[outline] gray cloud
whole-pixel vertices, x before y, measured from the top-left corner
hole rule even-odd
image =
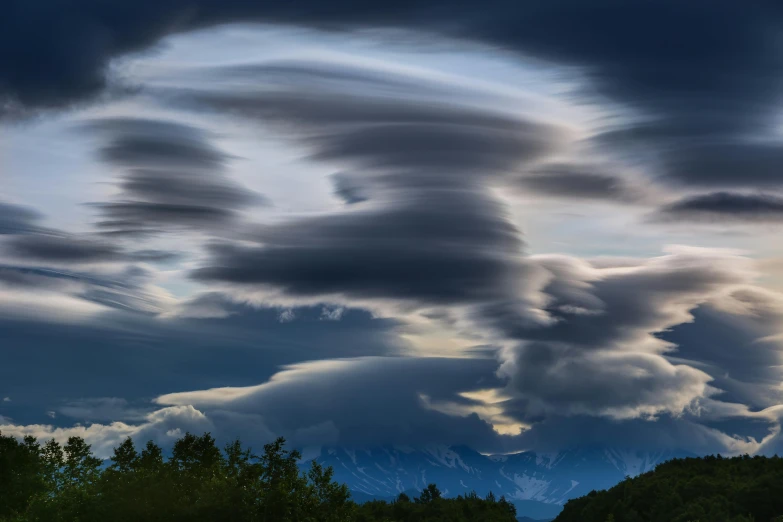
[[[626,351],[587,351],[580,347],[534,342],[517,348],[501,367],[501,374],[509,376],[509,387],[525,398],[510,404],[509,413],[532,419],[549,414],[606,416],[621,419],[658,416],[662,413],[679,414],[696,400],[708,394],[707,385],[712,379],[704,372],[683,364],[673,366],[664,358],[654,354]]]
[[[654,335],[692,318],[690,311],[732,285],[745,284],[750,276],[742,261],[726,253],[684,251],[616,269],[598,269],[576,259],[553,256],[524,260],[520,233],[505,219],[503,207],[485,190],[490,181],[506,181],[510,173],[543,169],[533,175],[571,183],[571,187],[539,182],[538,190],[574,197],[632,198],[633,191],[618,178],[570,166],[533,166],[558,149],[558,133],[550,133],[546,146],[539,132],[509,132],[518,124],[470,110],[431,106],[410,108],[411,101],[355,99],[343,104],[336,93],[284,93],[192,94],[199,104],[256,118],[275,125],[310,148],[316,160],[348,163],[352,169],[338,181],[362,192],[363,205],[356,210],[262,227],[254,233],[258,246],[214,245],[210,264],[193,273],[197,280],[281,289],[291,296],[343,295],[352,298],[400,299],[431,305],[472,305],[469,314],[477,327],[495,333],[498,339],[524,341],[517,348],[504,351],[501,372],[512,399],[505,404],[507,413],[523,421],[538,421],[554,414],[609,416],[623,419],[678,414],[716,393],[709,373],[687,364],[673,362],[662,355],[675,347]],[[533,141],[514,147],[509,139],[535,135]],[[549,275],[536,298],[541,269]],[[543,299],[543,310],[535,307]]]
[[[114,118],[93,121],[85,126],[88,130],[107,138],[108,142],[100,151],[101,159],[124,170],[118,185],[120,193],[117,201],[93,204],[105,218],[97,224],[105,233],[121,235],[142,235],[183,228],[206,230],[225,227],[240,218],[238,211],[254,205],[266,205],[266,201],[262,196],[231,181],[225,174],[227,162],[232,158],[209,143],[209,134],[195,127],[171,121],[127,118]]]
[[[517,346],[503,351],[500,373],[508,379],[506,390],[514,400],[507,404],[509,414],[526,421],[539,420],[551,415],[592,415],[619,418],[654,417],[665,413],[677,415],[716,393],[709,371],[693,361],[677,359],[676,345],[656,335],[694,319],[690,312],[698,306],[721,296],[734,286],[744,284],[750,273],[739,258],[717,252],[685,251],[640,262],[635,266],[597,269],[585,262],[560,256],[542,256],[533,259],[553,275],[542,289],[549,299],[545,309],[554,320],[548,324],[521,323],[509,303],[492,304],[479,308],[481,322],[499,331],[504,337],[524,341]]]
[[[463,417],[448,415],[430,409],[421,397],[426,396],[433,400],[454,398],[460,392],[493,385],[496,381],[492,374],[496,364],[495,359],[391,358],[363,358],[333,362],[312,362],[286,369],[265,384],[244,389],[205,391],[164,395],[155,401],[162,405],[192,405],[212,417],[221,412],[231,412],[236,419],[255,419],[274,433],[283,434],[295,444],[301,445],[330,443],[352,447],[371,447],[386,444],[407,444],[416,446],[430,443],[463,444],[485,451],[502,451],[514,446],[514,437],[501,436],[494,432],[490,425],[473,414],[467,414]],[[233,430],[248,432],[243,427],[232,425]],[[309,438],[302,438],[309,431]]]
[[[43,323],[58,315],[57,305],[58,299],[65,297],[73,299],[71,306],[80,302],[101,305],[107,311],[112,309],[145,314],[157,314],[163,311],[162,296],[149,286],[153,273],[132,264],[103,274],[96,275],[81,271],[37,267],[8,265],[0,267],[0,287],[9,291],[0,306],[13,306],[14,301],[20,301],[23,296],[39,296],[38,310],[36,315]],[[54,309],[46,310],[47,301],[53,301]],[[0,316],[8,313],[8,309],[0,311]],[[67,309],[58,311],[67,313]],[[60,302],[60,306],[68,307]]]
[[[484,186],[558,150],[559,131],[539,123],[441,105],[347,97],[333,91],[313,97],[306,89],[300,92],[195,93],[194,106],[229,112],[275,124],[309,150],[313,158],[359,174],[336,180],[336,190],[346,201],[367,203],[349,211],[262,227],[248,234],[258,244],[214,246],[212,260],[194,275],[201,280],[277,287],[297,296],[333,293],[449,304],[480,303],[477,322],[526,345],[507,352],[512,411],[523,417],[533,402],[542,410],[575,405],[571,413],[632,411],[665,416],[689,399],[703,396],[704,374],[733,398],[767,400],[741,387],[757,377],[773,378],[758,368],[775,360],[775,350],[752,352],[746,365],[711,353],[702,346],[660,356],[673,346],[654,335],[692,318],[691,310],[724,288],[742,282],[741,270],[675,256],[646,266],[598,273],[575,262],[545,263],[552,278],[540,292],[551,299],[545,307],[554,324],[534,328],[520,319],[530,267],[521,261],[522,237]],[[228,0],[136,2],[121,6],[88,1],[66,6],[54,2],[32,8],[26,2],[12,0],[0,20],[0,108],[60,106],[96,93],[105,87],[105,67],[113,57],[144,48],[170,33],[237,20],[293,23],[335,29],[377,26],[411,27],[479,40],[581,71],[591,93],[633,109],[640,119],[598,136],[595,142],[647,166],[668,182],[708,187],[767,187],[779,184],[780,145],[771,139],[783,65],[776,41],[781,23],[780,8],[769,1],[749,7],[721,0],[708,6],[671,0],[643,6],[617,0],[516,3],[491,2],[478,9],[463,2],[373,4],[372,8],[352,2],[271,5]],[[229,157],[187,128],[144,123],[101,130],[117,133],[103,151],[104,160],[123,169],[120,200],[99,204],[105,232],[129,234],[231,223],[254,199],[223,176]],[[105,262],[133,255],[90,239],[41,234],[13,237],[3,244],[28,260],[64,263]],[[522,180],[525,189],[566,198],[626,193],[607,174],[570,172],[552,177],[537,175]],[[674,204],[677,211],[773,221],[779,201],[767,198],[752,200],[698,196]],[[384,86],[353,71],[308,71],[308,66],[260,72],[285,86],[357,84],[383,89],[408,89],[398,82]],[[198,410],[184,408],[161,411],[149,424],[162,428],[214,425]],[[189,345],[187,363],[207,381],[206,362],[217,387],[237,376]],[[363,424],[341,416],[312,427],[282,414],[284,429],[341,434]],[[0,207],[0,229],[28,233],[36,217]],[[249,401],[238,411],[212,411],[213,418],[241,420],[246,428],[264,426]],[[131,346],[148,342],[148,331],[135,325],[116,335]],[[59,346],[73,331],[24,332]],[[4,273],[9,284],[25,285],[31,274]],[[424,419],[409,425],[437,439],[443,432],[430,430]],[[17,326],[5,325],[4,339],[24,340]],[[737,366],[738,378],[721,380],[720,370],[727,365]],[[95,380],[109,388],[118,374],[108,371]],[[346,399],[366,388],[347,386],[335,396]],[[472,419],[476,438],[487,437],[487,426]],[[707,441],[715,434],[699,427],[687,432]],[[670,45],[660,45],[661,27],[666,27]],[[548,382],[536,382],[537,370],[552,377]],[[194,389],[194,380],[175,382],[184,389]],[[377,403],[363,403],[366,410],[378,415]],[[436,372],[431,368],[416,374],[424,380]],[[93,353],[100,357],[104,344],[95,341]],[[442,424],[458,434],[463,424]],[[392,383],[416,384],[396,376]],[[273,392],[281,408],[282,392]],[[202,311],[216,303],[200,302]],[[401,403],[415,406],[410,395]]]
[[[195,271],[194,277],[202,281],[222,281],[242,285],[258,284],[281,288],[294,295],[343,294],[356,297],[409,299],[443,303],[485,300],[508,294],[521,283],[527,269],[517,261],[522,249],[522,243],[514,226],[506,220],[499,205],[486,197],[466,191],[432,190],[423,194],[406,196],[409,201],[390,209],[370,210],[299,220],[263,228],[258,233],[261,246],[251,247],[226,244],[213,244],[211,265]]]
[[[354,204],[363,202],[368,200],[369,196],[365,194],[365,188],[362,183],[360,176],[353,176],[347,173],[335,173],[331,178],[334,189],[334,193],[347,204]]]
[[[452,182],[505,174],[516,169],[520,164],[556,151],[565,144],[568,136],[564,130],[555,126],[462,106],[368,95],[367,91],[353,96],[337,93],[313,91],[306,86],[293,83],[288,90],[259,90],[255,92],[175,92],[181,103],[189,103],[198,108],[228,111],[238,116],[255,118],[266,124],[276,124],[279,131],[292,133],[312,150],[312,158],[322,161],[348,161],[360,167],[393,171],[397,178],[402,177],[409,183],[416,179],[423,184],[436,176],[441,184],[446,177]]]
[[[738,222],[778,222],[783,221],[783,198],[768,194],[747,194],[727,192],[715,192],[683,198],[663,207],[654,215],[655,219],[666,221]]]
[[[336,294],[364,298],[393,299],[432,303],[462,303],[511,297],[524,283],[528,270],[521,261],[523,244],[520,233],[508,218],[505,209],[488,191],[487,180],[502,178],[521,166],[562,148],[567,136],[559,127],[467,107],[381,96],[367,89],[360,97],[344,93],[311,91],[296,75],[286,91],[262,89],[254,92],[183,93],[194,106],[235,113],[275,127],[310,150],[313,159],[351,167],[334,178],[339,193],[350,202],[365,201],[363,208],[261,227],[244,238],[257,240],[258,246],[216,244],[211,247],[212,261],[194,273],[197,280],[278,288],[298,297]]]
[[[89,235],[76,235],[53,230],[43,230],[39,232],[14,235],[0,242],[0,252],[15,260],[31,264],[45,264],[62,265],[108,263],[139,262],[161,263],[177,259],[179,254],[165,250],[145,249],[136,251],[123,248],[102,238]]]
[[[748,313],[731,313],[717,309],[713,306],[704,305],[693,311],[694,321],[675,326],[659,335],[665,340],[677,344],[677,349],[668,357],[677,364],[687,364],[709,374],[713,380],[711,384],[721,390],[720,400],[747,405],[754,410],[760,410],[780,403],[783,398],[780,383],[783,376],[783,339],[774,337],[780,332],[781,316],[770,316],[754,308],[762,301],[761,297],[747,291],[737,291],[731,299],[743,299],[746,307],[750,302]]]
[[[590,99],[611,100],[634,110],[642,118],[610,132],[632,137],[643,155],[662,156],[663,172],[675,181],[713,186],[779,184],[780,144],[759,144],[746,137],[769,138],[774,123],[771,108],[778,102],[783,66],[774,36],[783,23],[783,12],[774,2],[763,2],[750,9],[728,0],[713,1],[707,10],[700,4],[668,0],[643,7],[616,0],[602,0],[597,4],[572,1],[511,3],[493,0],[479,9],[467,2],[387,3],[370,8],[351,1],[330,2],[328,9],[316,2],[291,5],[254,4],[238,0],[221,1],[199,0],[185,5],[176,0],[141,2],[123,7],[86,1],[67,9],[55,3],[33,11],[21,0],[13,0],[4,18],[1,62],[7,64],[0,79],[0,94],[7,112],[17,106],[36,107],[60,106],[100,92],[107,84],[107,66],[112,58],[149,47],[163,37],[176,32],[234,21],[276,23],[345,30],[370,27],[403,28],[478,41],[579,70],[587,84],[580,94]],[[341,82],[354,81],[352,71],[331,71],[331,78]],[[666,27],[671,46],[659,46],[660,27]],[[289,64],[277,68],[289,77],[296,68]],[[300,77],[309,73],[299,66]]]
[[[28,207],[7,203],[0,202],[0,235],[6,235],[30,233],[40,229],[36,224],[43,217],[40,213],[33,209]]]
[[[632,187],[624,178],[613,173],[600,165],[562,163],[558,164],[544,165],[531,171],[525,175],[512,179],[512,186],[519,188],[524,191],[541,195],[561,198],[605,200],[619,202],[635,202],[643,197],[643,191]]]
[[[542,256],[535,258],[535,262],[551,273],[552,277],[541,290],[551,298],[545,309],[556,319],[552,324],[534,326],[516,323],[505,311],[507,304],[490,305],[482,311],[487,322],[510,338],[535,341],[549,341],[597,348],[618,346],[627,343],[638,343],[636,350],[643,350],[641,344],[649,342],[651,347],[661,349],[661,343],[649,337],[649,333],[662,330],[669,326],[690,320],[689,310],[731,285],[745,283],[749,277],[747,264],[743,259],[718,252],[685,251],[640,262],[635,266],[616,271],[611,269],[597,270],[584,261],[563,256]]]
[[[35,262],[76,263],[90,263],[116,261],[124,259],[122,252],[118,247],[106,242],[65,234],[35,234],[33,235],[20,235],[12,237],[2,243],[2,251],[12,256]]]

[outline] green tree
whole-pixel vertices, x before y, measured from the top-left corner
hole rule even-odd
[[[442,494],[435,484],[430,484],[422,490],[419,497],[415,499],[416,502],[422,504],[429,504],[441,498]]]
[[[264,452],[259,457],[236,440],[220,450],[212,436],[206,433],[200,436],[187,434],[175,442],[169,459],[165,459],[161,448],[149,441],[140,452],[130,438],[116,447],[106,466],[92,455],[89,444],[75,436],[62,445],[51,439],[42,446],[31,437],[22,441],[0,435],[0,522],[243,522],[515,522],[514,507],[502,497],[496,502],[479,498],[475,493],[453,499],[444,499],[435,484],[428,485],[414,503],[402,492],[395,502],[372,501],[359,506],[351,501],[348,488],[334,481],[332,469],[314,461],[306,473],[299,468],[300,453],[286,449],[284,439],[278,439],[264,446]]]

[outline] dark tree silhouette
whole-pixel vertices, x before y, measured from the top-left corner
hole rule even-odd
[[[235,440],[220,450],[211,434],[187,434],[175,442],[170,458],[164,459],[162,448],[148,441],[140,453],[131,438],[122,441],[106,464],[94,457],[84,439],[73,437],[63,446],[52,440],[41,446],[33,437],[20,441],[0,434],[0,522],[224,522],[435,522],[514,522],[514,507],[504,499],[479,499],[475,494],[454,499],[444,499],[435,484],[428,485],[414,501],[403,493],[393,502],[374,501],[359,506],[351,501],[348,487],[334,482],[332,469],[313,461],[307,473],[300,470],[300,452],[285,450],[285,441],[281,438],[264,446],[263,454],[258,456]]]
[[[731,458],[710,456],[702,458],[676,459],[657,466],[655,470],[633,478],[629,478],[607,491],[595,492],[567,502],[563,511],[555,520],[559,522],[758,522],[783,521],[783,458],[750,457],[746,456]]]

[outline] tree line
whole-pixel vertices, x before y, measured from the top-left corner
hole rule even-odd
[[[220,449],[209,433],[199,436],[187,434],[176,441],[170,454],[165,457],[162,448],[150,441],[139,452],[130,437],[117,447],[108,461],[96,458],[83,438],[70,437],[64,445],[52,439],[42,444],[31,436],[20,440],[0,434],[0,522],[378,522],[515,522],[515,507],[503,497],[497,498],[491,494],[481,499],[474,493],[446,500],[434,484],[430,484],[414,499],[402,492],[394,502],[372,501],[360,505],[352,501],[348,487],[333,480],[333,470],[313,461],[306,472],[300,468],[300,452],[287,450],[282,438],[265,445],[262,454],[256,455],[237,440]]]
[[[555,522],[783,522],[783,459],[777,457],[745,456],[730,458],[714,457],[675,459],[658,465],[653,471],[625,480],[609,490],[596,492],[568,501]]]

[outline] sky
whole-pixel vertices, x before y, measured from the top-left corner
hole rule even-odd
[[[783,242],[783,144],[780,88],[783,81],[783,9],[774,2],[597,0],[359,3],[346,0],[270,4],[240,0],[73,1],[36,3],[10,0],[0,14],[0,413],[1,433],[49,438],[83,437],[103,456],[128,436],[167,445],[188,431],[260,445],[279,435],[310,453],[324,446],[466,445],[484,453],[559,450],[587,444],[725,454],[775,454],[783,449]]]

